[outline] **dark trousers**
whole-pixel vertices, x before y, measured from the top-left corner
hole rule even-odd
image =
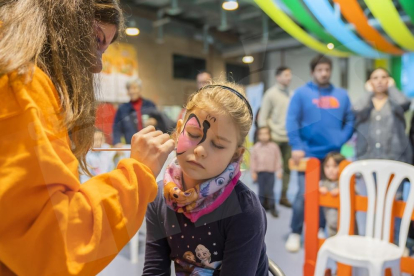
[[[282,192],[281,196],[282,198],[286,198],[287,192],[289,186],[290,178],[289,160],[291,157],[291,148],[288,142],[276,142],[278,145],[280,149],[283,160],[283,171],[282,188]]]
[[[259,198],[262,205],[266,210],[271,209],[275,209],[274,185],[275,179],[275,173],[273,172],[258,172],[258,178],[259,194]]]

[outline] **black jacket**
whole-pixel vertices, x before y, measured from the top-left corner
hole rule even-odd
[[[120,105],[117,111],[114,122],[113,129],[113,144],[121,143],[121,137],[124,136],[127,144],[131,143],[132,136],[139,131],[138,127],[138,123],[137,114],[131,102],[129,102]],[[156,109],[155,104],[151,101],[142,98],[143,101],[141,109],[141,114],[149,114]]]

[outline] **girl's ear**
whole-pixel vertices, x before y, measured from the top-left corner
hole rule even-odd
[[[245,149],[244,147],[240,147],[238,148],[237,148],[233,156],[232,161],[233,162],[237,161],[239,160],[242,155],[243,157],[244,151],[245,153]]]

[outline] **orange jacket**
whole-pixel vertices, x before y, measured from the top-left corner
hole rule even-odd
[[[149,168],[133,159],[123,159],[116,170],[93,178],[81,185],[78,179],[78,163],[70,148],[69,139],[66,128],[62,126],[58,95],[51,81],[45,73],[36,67],[31,81],[25,85],[15,72],[0,77],[0,275],[95,275],[110,262],[138,230],[144,217],[148,203],[155,199],[157,192],[157,185]]]

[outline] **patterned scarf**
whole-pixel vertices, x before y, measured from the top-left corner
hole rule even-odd
[[[210,179],[205,182],[183,192],[182,177],[182,170],[176,158],[167,168],[164,177],[164,196],[168,207],[177,212],[183,214],[194,223],[203,215],[210,213],[219,207],[230,195],[238,181],[241,175],[240,168],[240,162],[231,163],[221,174],[214,178]]]

